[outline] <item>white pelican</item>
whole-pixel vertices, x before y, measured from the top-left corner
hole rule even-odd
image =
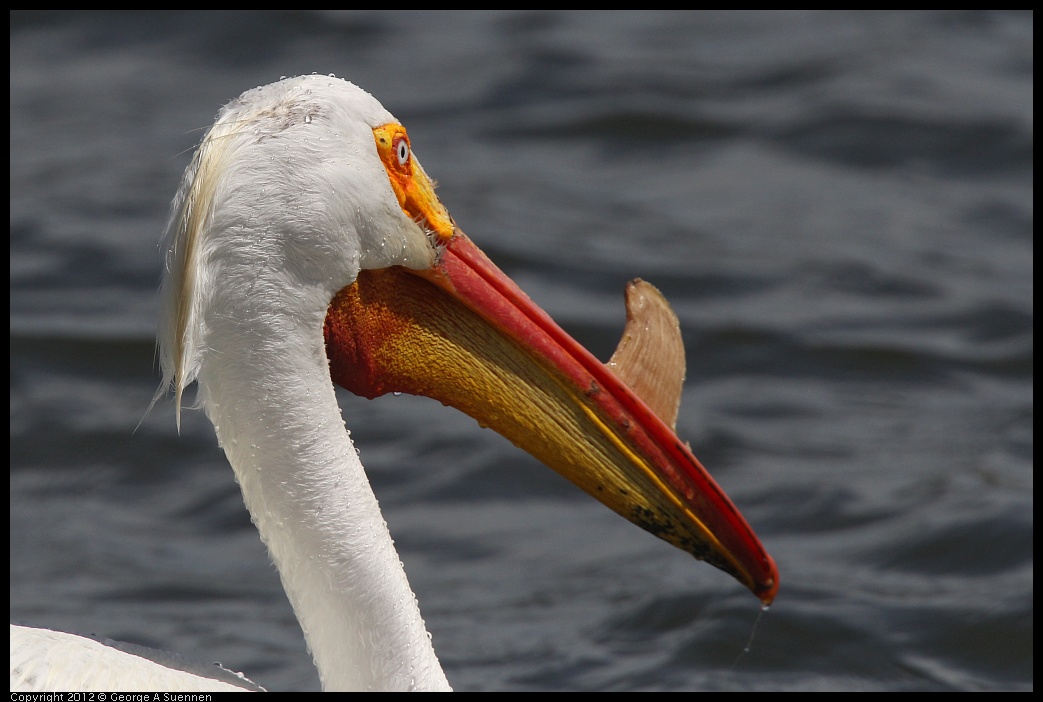
[[[179,418],[183,392],[192,381],[242,489],[244,501],[281,577],[326,690],[445,690],[449,687],[368,480],[341,418],[331,380],[367,398],[391,391],[426,395],[458,407],[555,469],[623,517],[732,575],[768,604],[778,588],[777,570],[752,530],[672,429],[683,372],[668,371],[662,392],[646,384],[662,346],[643,327],[654,324],[630,301],[628,331],[611,365],[599,363],[534,304],[456,227],[417,160],[405,129],[374,97],[345,80],[312,74],[249,90],[222,109],[185,173],[170,216],[159,338],[165,387],[173,388]],[[12,626],[12,689],[200,689],[216,683],[154,664],[79,637]],[[656,308],[658,295],[644,287],[637,297]]]

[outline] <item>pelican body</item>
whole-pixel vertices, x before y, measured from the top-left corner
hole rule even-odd
[[[331,380],[366,398],[393,391],[427,395],[462,410],[505,436],[630,521],[734,576],[766,604],[779,587],[776,567],[745,520],[673,430],[683,375],[683,354],[675,316],[653,287],[636,282],[628,295],[628,329],[613,361],[604,365],[566,334],[473,244],[450,217],[417,159],[405,128],[366,91],[335,77],[313,75],[287,79],[248,91],[223,108],[190,163],[174,202],[168,230],[159,337],[164,387],[172,389],[179,418],[184,390],[195,381],[198,404],[210,419],[238,482],[248,511],[275,563],[326,690],[446,690],[450,688],[337,403]],[[126,653],[86,653],[73,680],[54,654],[46,665],[14,656],[29,635],[12,626],[12,689],[87,689],[99,678],[109,691],[146,685],[83,673],[93,664],[130,667]],[[160,684],[171,690],[177,676]]]

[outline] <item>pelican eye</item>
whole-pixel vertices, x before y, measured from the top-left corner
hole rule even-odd
[[[399,165],[403,166],[408,162],[410,154],[409,144],[407,142],[404,138],[399,137],[395,146],[396,153]]]

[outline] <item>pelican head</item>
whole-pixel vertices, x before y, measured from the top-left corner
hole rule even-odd
[[[673,430],[683,371],[683,349],[664,363],[675,367],[657,390],[642,384],[666,347],[681,348],[675,317],[653,287],[637,284],[628,307],[632,320],[614,364],[604,365],[564,332],[473,244],[446,211],[419,162],[405,128],[368,93],[341,78],[313,75],[283,80],[245,93],[222,109],[192,160],[173,205],[169,229],[160,332],[162,371],[180,410],[183,391],[193,380],[199,383],[198,401],[210,418],[241,485],[248,508],[277,566],[327,687],[439,687],[445,684],[414,602],[336,405],[330,379],[363,397],[398,391],[430,396],[469,414],[535,456],[631,522],[735,577],[764,603],[771,603],[779,583],[774,564],[743,517]],[[666,322],[651,324],[645,306]]]

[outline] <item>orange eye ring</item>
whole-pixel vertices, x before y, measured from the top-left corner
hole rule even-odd
[[[378,154],[387,172],[390,184],[403,211],[409,218],[423,226],[437,242],[443,244],[451,239],[455,230],[455,225],[445,208],[434,193],[434,183],[428,178],[420,164],[413,156],[409,139],[404,127],[397,123],[389,123],[373,129]]]

